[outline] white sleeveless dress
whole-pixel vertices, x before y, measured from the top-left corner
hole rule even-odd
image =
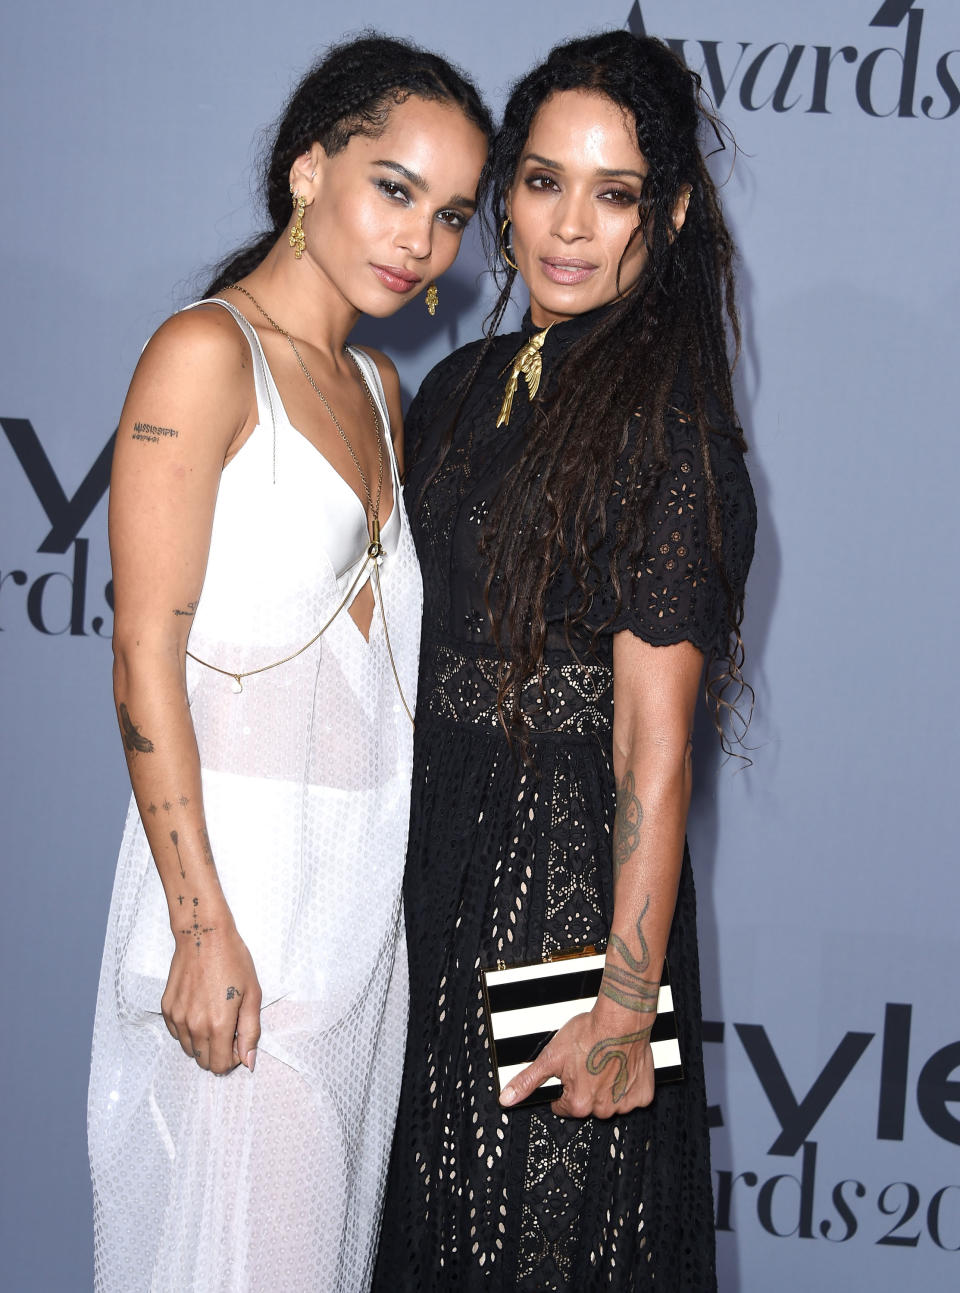
[[[402,1066],[407,1010],[407,973],[401,902],[411,772],[412,728],[397,690],[378,606],[366,641],[345,608],[313,647],[287,663],[236,682],[188,658],[187,688],[200,752],[206,822],[224,892],[263,988],[262,1033],[254,1075],[242,1067],[221,1078],[198,1069],[167,1032],[159,1011],[174,946],[165,899],[135,803],[131,801],[116,874],[97,1004],[88,1113],[95,1214],[96,1288],[103,1293],[183,1293],[187,1290],[359,1292],[370,1281]],[[332,615],[359,570],[368,541],[364,506],[331,464],[289,423],[255,331],[232,305],[230,311],[252,347],[259,425],[221,475],[206,576],[187,646],[193,655],[236,673],[254,670],[301,648]],[[353,350],[383,419],[392,470],[394,508],[382,531],[381,594],[396,668],[411,711],[415,703],[422,596],[419,570],[404,508],[382,388],[373,362]]]

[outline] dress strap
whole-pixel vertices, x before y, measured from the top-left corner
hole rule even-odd
[[[385,433],[390,457],[395,489],[398,487],[399,473],[395,455],[392,431],[385,393],[377,366],[367,353],[352,344],[348,349],[358,366],[377,407]]]
[[[193,303],[185,308],[192,309],[198,306],[211,304],[221,306],[229,312],[246,338],[252,354],[258,419],[259,426],[270,427],[273,439],[273,484],[276,484],[277,410],[283,407],[257,332],[241,312],[230,302],[220,297],[211,297]]]

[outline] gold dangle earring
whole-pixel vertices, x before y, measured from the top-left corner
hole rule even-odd
[[[427,290],[425,297],[425,301],[426,307],[431,317],[435,315],[439,299],[437,287],[435,282],[431,282]]]
[[[294,252],[294,256],[298,261],[302,256],[305,246],[305,237],[302,220],[306,204],[304,197],[290,188],[296,215],[295,222],[289,236],[289,244]]]
[[[501,257],[511,269],[518,271],[518,267],[508,253],[508,247],[512,251],[505,237],[506,231],[511,222],[509,216],[502,222],[500,233],[500,244],[499,249]]]

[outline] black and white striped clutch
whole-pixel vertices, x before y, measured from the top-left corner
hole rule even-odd
[[[514,1076],[535,1059],[557,1030],[577,1014],[590,1010],[598,996],[606,956],[587,947],[583,953],[564,954],[547,961],[481,971],[488,1032],[498,1093]],[[683,1074],[668,966],[664,964],[659,992],[657,1014],[650,1040],[657,1083],[680,1080]],[[514,1108],[555,1100],[562,1094],[562,1084],[556,1078],[539,1087],[533,1094]]]

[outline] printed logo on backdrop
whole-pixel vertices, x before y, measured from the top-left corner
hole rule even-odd
[[[953,116],[960,108],[960,50],[932,51],[924,32],[925,9],[916,7],[913,0],[887,0],[868,18],[876,0],[866,0],[863,33],[854,45],[800,44],[785,39],[762,47],[749,39],[731,40],[663,36],[664,40],[690,67],[700,72],[717,109],[734,97],[744,110],[827,114],[851,100],[868,116],[942,120]],[[626,24],[637,35],[648,34],[640,0],[635,0]],[[874,47],[874,40],[884,31],[898,43]],[[792,9],[781,7],[787,23]]]
[[[115,433],[111,435],[72,496],[68,497],[30,420],[0,416],[0,423],[23,472],[25,483],[31,487],[51,526],[41,539],[35,553],[69,555],[69,569],[37,571],[35,562],[21,560],[17,565],[0,567],[0,632],[24,621],[41,634],[110,637],[103,613],[95,613],[87,620],[88,609],[113,611],[112,581],[105,584],[101,599],[88,590],[89,540],[80,533],[108,488]],[[25,589],[18,599],[12,595],[18,589]]]
[[[763,1025],[734,1023],[733,1029],[773,1114],[774,1136],[766,1152],[774,1160],[799,1156],[798,1174],[782,1171],[783,1162],[768,1163],[764,1173],[755,1162],[743,1170],[714,1168],[717,1231],[747,1230],[754,1217],[768,1234],[781,1238],[820,1239],[835,1243],[864,1242],[890,1247],[917,1248],[934,1245],[945,1251],[960,1252],[960,1179],[922,1188],[907,1179],[864,1181],[857,1176],[855,1163],[845,1168],[850,1175],[826,1174],[818,1158],[817,1125],[833,1102],[849,1100],[848,1078],[857,1067],[862,1094],[863,1067],[871,1064],[876,1096],[869,1102],[859,1096],[849,1115],[861,1137],[875,1136],[877,1141],[904,1142],[908,1104],[915,1100],[926,1134],[960,1146],[960,1040],[950,1042],[927,1057],[911,1056],[912,1005],[887,1003],[879,1043],[875,1032],[847,1031],[806,1092],[796,1092]],[[722,1023],[704,1021],[704,1043],[728,1044],[732,1041]],[[711,1127],[724,1125],[720,1106],[710,1108]],[[911,1059],[923,1058],[915,1084],[910,1081]]]

